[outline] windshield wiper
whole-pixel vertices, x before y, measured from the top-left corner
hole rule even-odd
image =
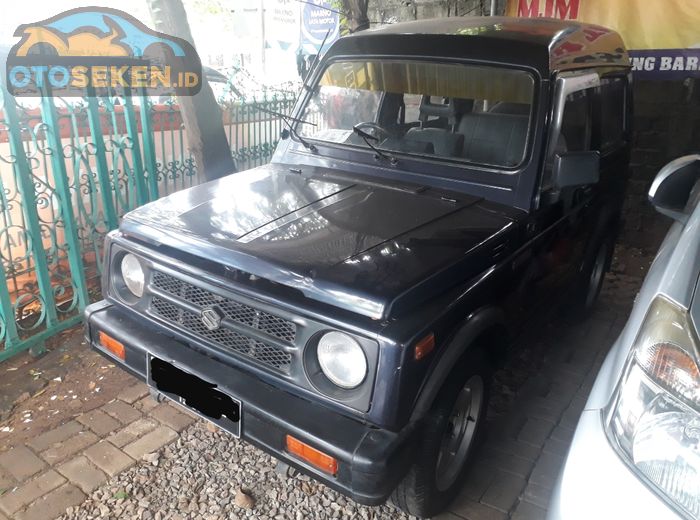
[[[369,147],[376,153],[375,157],[387,160],[393,165],[395,165],[398,163],[398,159],[393,155],[387,152],[382,150],[371,143],[371,141],[379,141],[378,138],[364,131],[357,126],[356,124],[353,128],[353,132],[362,138],[367,145]]]
[[[278,112],[261,107],[257,108],[262,111],[278,117],[284,121],[288,128],[290,133],[306,148],[314,153],[317,152],[316,146],[302,138],[300,134],[296,130],[292,122],[300,124],[306,124],[312,126],[318,126],[315,123],[301,119]]]

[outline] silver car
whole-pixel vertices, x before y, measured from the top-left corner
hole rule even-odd
[[[652,184],[649,196],[656,209],[674,220],[637,297],[628,322],[607,357],[597,377],[579,423],[549,508],[549,520],[620,518],[653,519],[700,518],[700,340],[700,176],[700,154],[676,159],[661,170]]]

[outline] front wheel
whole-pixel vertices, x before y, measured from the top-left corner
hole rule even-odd
[[[448,378],[425,420],[424,432],[416,460],[406,476],[392,495],[392,502],[402,510],[417,517],[426,518],[442,512],[454,498],[461,486],[464,473],[479,441],[488,402],[491,374],[490,367],[481,353],[474,353],[464,359]]]

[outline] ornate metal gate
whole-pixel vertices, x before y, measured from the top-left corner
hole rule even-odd
[[[169,193],[197,184],[201,180],[189,152],[178,106],[172,103],[153,105],[148,97],[134,96],[127,90],[117,97],[91,97],[70,101],[58,98],[21,98],[21,105],[0,85],[0,322],[0,361],[27,349],[39,353],[48,337],[80,322],[83,308],[99,297],[104,234],[117,227],[121,217],[131,209]],[[284,95],[259,102],[230,104],[224,108],[224,122],[234,158],[242,169],[262,164],[270,159],[282,127],[281,119],[270,115],[269,110],[289,113],[294,103],[294,94]]]
[[[157,111],[145,97],[136,97],[136,107],[128,93],[114,98],[86,98],[75,103],[53,98],[23,98],[21,107],[3,86],[0,91],[0,223],[0,361],[28,348],[40,351],[46,338],[79,322],[83,308],[99,294],[103,238],[106,232],[117,227],[119,219],[124,213],[165,193],[191,185],[198,181],[195,169],[182,139],[181,123],[173,110]],[[164,138],[159,151],[154,138],[154,124]],[[164,141],[168,134],[172,138],[170,144]]]

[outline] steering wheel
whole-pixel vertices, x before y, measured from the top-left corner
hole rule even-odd
[[[380,134],[377,138],[382,137],[387,138],[393,136],[392,132],[378,124],[370,121],[365,122],[361,122],[356,125],[359,129],[364,127],[369,128]]]

